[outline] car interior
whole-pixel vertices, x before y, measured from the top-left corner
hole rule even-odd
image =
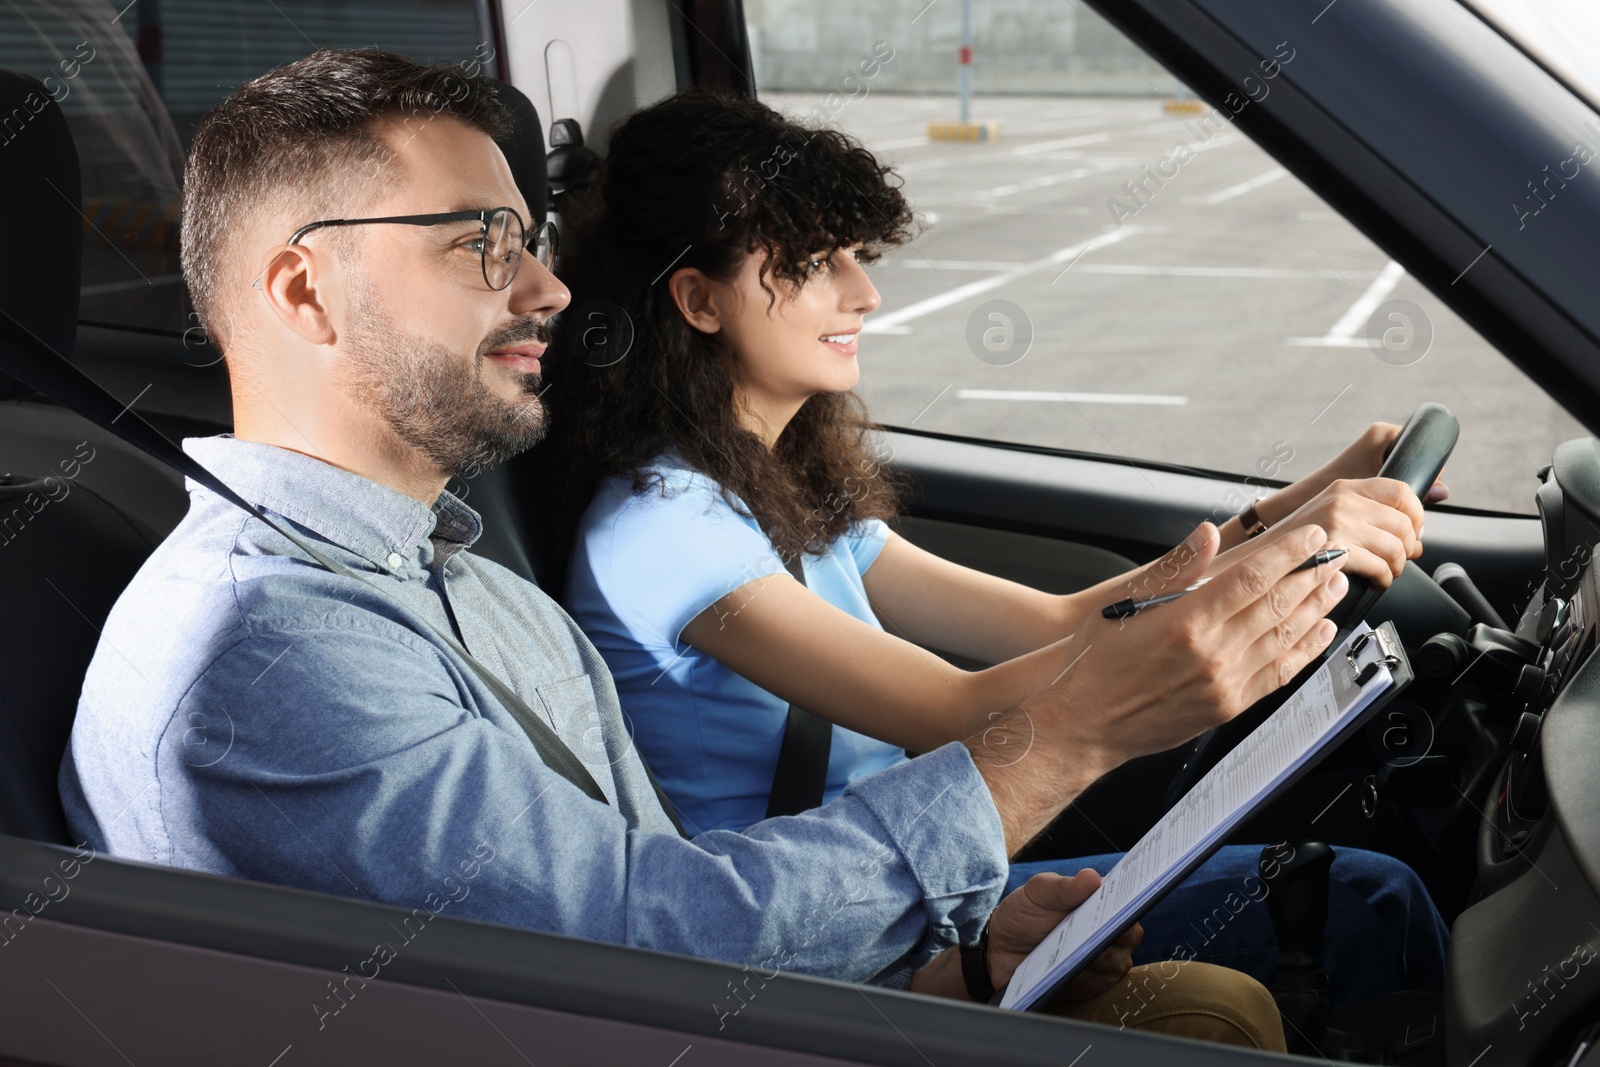
[[[158,179],[207,105],[253,73],[219,53],[180,69],[181,15],[271,37],[291,60],[317,41],[264,5],[168,1],[165,62],[158,4],[139,0],[136,27],[88,0],[45,14],[46,4],[7,0],[0,19],[0,461],[0,656],[0,984],[19,1021],[0,1029],[0,1064],[408,1062],[911,1064],[1245,1063],[1265,1055],[792,974],[779,974],[441,916],[370,983],[349,972],[408,915],[398,908],[95,855],[69,836],[55,785],[85,670],[115,598],[188,507],[184,480],[135,424],[142,420],[172,442],[231,430],[226,370],[188,308],[177,266],[176,186]],[[1237,842],[1320,842],[1385,851],[1416,869],[1452,931],[1446,988],[1331,1010],[1317,947],[1327,911],[1326,861],[1288,870],[1271,914],[1283,952],[1276,994],[1295,1058],[1448,1065],[1599,1064],[1600,928],[1600,670],[1592,659],[1600,604],[1600,440],[1582,433],[1600,426],[1600,305],[1589,292],[1600,231],[1600,186],[1570,175],[1542,220],[1504,206],[1600,126],[1594,85],[1485,0],[1065,0],[1114,30],[1209,106],[1221,107],[1285,40],[1296,48],[1271,90],[1231,116],[1235,131],[1396,264],[1579,432],[1521,463],[1500,507],[1453,501],[1429,508],[1424,552],[1381,597],[1355,583],[1336,619],[1394,620],[1417,678],[1402,696],[1235,835]],[[765,95],[753,56],[772,43],[755,0],[413,0],[349,39],[459,60],[498,80],[517,124],[500,145],[529,204],[560,218],[565,197],[592,179],[610,127],[632,110],[689,85]],[[885,418],[884,443],[912,489],[897,531],[937,555],[1055,592],[1078,590],[1160,556],[1231,493],[1287,483],[1185,460],[915,427],[918,418]],[[1017,860],[1124,851],[1283,698],[1281,693],[1191,745],[1129,763],[1098,782]],[[476,551],[558,596],[567,531],[540,505],[522,458],[450,487],[484,517]],[[1414,425],[1419,443],[1385,470],[1424,489],[1447,460],[1470,465],[1497,431],[1460,389],[1371,415]],[[307,1010],[334,994],[337,1014]]]

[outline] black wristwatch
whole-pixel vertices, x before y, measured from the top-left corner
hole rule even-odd
[[[1267,525],[1260,517],[1256,506],[1259,501],[1251,500],[1237,515],[1246,539],[1252,538],[1267,530]]]
[[[972,945],[963,945],[959,948],[963,977],[970,997],[978,1003],[989,1003],[996,993],[991,983],[988,958],[988,933],[987,922],[976,943]]]

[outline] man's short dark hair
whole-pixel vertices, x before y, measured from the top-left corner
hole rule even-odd
[[[229,299],[250,281],[228,262],[229,242],[263,206],[304,205],[307,222],[340,215],[359,191],[380,194],[397,180],[395,153],[379,134],[389,126],[402,139],[436,117],[450,116],[497,138],[510,131],[510,119],[490,78],[468,74],[455,65],[424,66],[399,55],[376,49],[344,50],[324,49],[249,81],[211,110],[200,122],[189,153],[184,182],[181,239],[182,270],[200,321],[216,345],[227,344]]]

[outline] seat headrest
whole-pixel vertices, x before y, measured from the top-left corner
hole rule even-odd
[[[514,128],[508,137],[496,140],[510,167],[514,179],[532,214],[531,224],[536,226],[545,221],[548,202],[548,183],[543,128],[535,107],[521,91],[506,82],[496,82],[501,102],[510,110]]]
[[[0,68],[0,149],[6,156],[0,170],[0,247],[8,253],[0,259],[0,306],[59,353],[70,358],[74,350],[82,268],[83,228],[79,160],[66,118],[41,82],[30,76]],[[33,391],[0,373],[0,400],[25,394]]]
[[[66,117],[40,81],[26,74],[0,68],[0,148],[7,154],[0,170],[0,247],[15,253],[0,258],[0,306],[59,353],[70,358],[74,349],[82,274],[83,222],[79,160]],[[544,132],[537,111],[527,97],[513,86],[500,81],[498,90],[513,119],[513,131],[498,142],[537,225],[545,220],[548,201]],[[30,393],[29,389],[0,372],[0,400]]]

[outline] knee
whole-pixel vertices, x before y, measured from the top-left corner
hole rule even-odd
[[[1362,849],[1342,848],[1336,850],[1336,858],[1330,870],[1330,877],[1351,886],[1370,898],[1385,892],[1406,897],[1427,899],[1427,892],[1421,879],[1407,863],[1386,854]]]
[[[1191,961],[1168,961],[1134,968],[1119,986],[1102,996],[1112,998],[1107,1021],[1126,1028],[1273,1051],[1287,1051],[1278,1007],[1264,986],[1246,973],[1219,966]]]

